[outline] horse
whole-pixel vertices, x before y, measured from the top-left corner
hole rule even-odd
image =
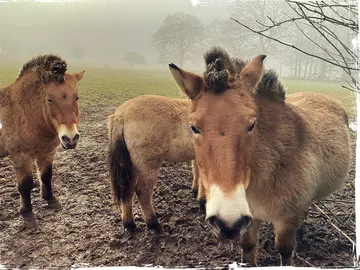
[[[47,54],[37,56],[23,65],[14,83],[0,90],[0,157],[9,156],[14,165],[18,191],[21,197],[21,204],[20,213],[27,225],[33,226],[37,224],[36,217],[32,211],[31,192],[34,186],[32,167],[35,160],[40,181],[42,198],[53,208],[58,208],[62,206],[53,194],[51,185],[54,156],[60,143],[64,149],[75,149],[80,136],[78,130],[79,118],[78,93],[77,84],[83,77],[86,70],[76,73],[66,73],[67,65],[65,61],[56,55]]]
[[[192,100],[189,115],[189,124],[194,140],[195,159],[198,167],[199,179],[205,189],[206,205],[206,222],[218,239],[235,239],[241,236],[242,262],[256,267],[256,246],[258,239],[258,230],[262,221],[272,222],[275,230],[275,245],[281,258],[280,265],[293,265],[294,236],[303,224],[304,218],[312,202],[322,199],[343,187],[350,167],[351,152],[347,113],[340,103],[324,94],[312,93],[297,93],[286,96],[284,85],[273,70],[264,70],[263,62],[266,56],[261,54],[246,62],[230,56],[222,47],[214,46],[204,53],[205,71],[200,75],[185,71],[174,64],[169,64],[170,71],[178,86]]]
[[[188,115],[190,103],[189,99],[181,99],[152,95],[142,95],[126,101],[116,109],[115,113],[108,117],[108,129],[109,143],[108,160],[112,198],[115,204],[121,207],[121,215],[125,233],[131,235],[136,229],[132,214],[133,200],[135,192],[139,201],[144,219],[149,229],[159,233],[163,230],[156,216],[152,202],[153,190],[157,182],[159,170],[163,162],[188,162],[193,161],[193,181],[192,188],[194,195],[198,197],[201,206],[204,205],[202,189],[198,187],[197,167],[194,163],[193,139],[188,127]]]

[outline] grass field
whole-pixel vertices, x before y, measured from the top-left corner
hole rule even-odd
[[[105,68],[86,68],[87,72],[83,81],[82,80],[80,86],[81,106],[87,106],[96,104],[109,106],[114,105],[118,105],[128,99],[139,95],[148,94],[164,95],[172,97],[180,97],[181,95],[166,65],[161,69],[127,69]],[[341,87],[341,83],[297,80],[290,80],[285,78],[283,81],[286,87],[288,94],[296,92],[317,92],[330,95],[338,99],[343,103],[352,118],[355,112],[355,94]],[[15,79],[20,65],[11,64],[6,67],[0,65],[0,85],[7,85],[12,83]],[[69,72],[79,71],[85,67],[71,68]]]

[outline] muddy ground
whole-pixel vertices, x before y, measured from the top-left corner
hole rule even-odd
[[[115,108],[105,107],[90,107],[82,110],[81,142],[76,150],[60,151],[55,157],[53,183],[55,193],[64,207],[60,210],[46,209],[46,203],[41,199],[38,186],[34,189],[32,195],[34,211],[39,221],[39,227],[35,229],[24,228],[22,220],[18,214],[19,200],[12,165],[8,158],[0,159],[0,196],[1,264],[14,267],[37,267],[46,268],[53,267],[68,268],[73,265],[103,266],[128,265],[144,266],[149,264],[170,267],[182,266],[207,267],[223,266],[241,261],[240,242],[228,243],[217,242],[204,221],[204,216],[199,215],[198,203],[192,197],[191,186],[192,176],[190,164],[163,164],[154,196],[154,204],[166,233],[157,236],[147,230],[140,213],[138,202],[135,201],[135,221],[139,227],[131,240],[120,237],[123,230],[119,213],[113,206],[110,196],[106,158],[107,142],[106,117]],[[316,207],[312,205],[305,226],[305,232],[303,242],[295,257],[296,266],[353,266],[353,248],[351,242],[333,227],[327,219]],[[345,189],[318,205],[330,217],[332,222],[351,238],[355,240],[354,176],[355,172],[354,165]],[[262,266],[279,265],[279,256],[274,248],[274,234],[270,224],[263,224],[258,252],[258,264]]]

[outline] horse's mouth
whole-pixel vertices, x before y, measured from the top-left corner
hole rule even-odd
[[[77,145],[76,143],[74,144],[66,144],[62,142],[61,141],[61,145],[64,150],[66,150],[75,149]]]

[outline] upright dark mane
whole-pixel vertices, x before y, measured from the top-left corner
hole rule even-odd
[[[204,54],[204,58],[206,66],[206,71],[204,72],[204,76],[207,86],[215,93],[220,93],[229,87],[229,82],[231,77],[236,79],[238,75],[248,62],[238,58],[231,58],[223,48],[215,46]],[[257,96],[281,102],[285,101],[285,89],[275,70],[266,70],[262,79],[257,88],[256,92]]]
[[[45,83],[52,81],[59,83],[64,83],[64,75],[67,69],[67,65],[65,61],[56,55],[49,54],[47,55],[40,55],[32,59],[23,65],[20,71],[17,79],[19,79],[27,72],[39,68],[46,72],[47,74],[46,78],[42,77],[41,80]]]
[[[274,70],[266,70],[264,74],[262,79],[257,88],[256,94],[260,97],[262,97],[276,101],[280,102],[284,102],[286,93],[285,88],[283,84]]]

